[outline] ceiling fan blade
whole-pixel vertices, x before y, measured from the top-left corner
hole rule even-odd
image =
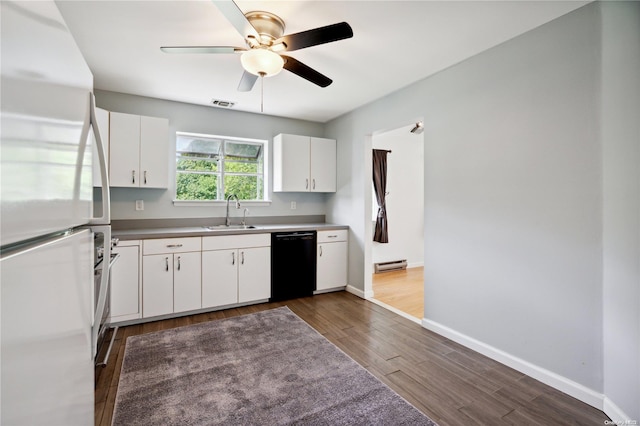
[[[284,36],[274,41],[274,46],[282,42],[286,45],[285,51],[292,51],[304,48],[336,41],[353,37],[353,31],[349,24],[344,22],[334,24]]]
[[[244,71],[239,84],[237,90],[241,92],[247,92],[251,91],[254,85],[257,80],[258,76],[250,73],[246,71]]]
[[[166,53],[191,54],[223,54],[234,53],[247,50],[248,49],[243,48],[228,46],[168,46],[166,47],[160,47],[161,51]]]
[[[220,11],[235,28],[242,37],[245,38],[250,35],[259,40],[259,35],[257,31],[246,18],[244,14],[233,0],[213,0],[212,1]]]
[[[283,67],[289,71],[321,87],[325,87],[329,86],[332,82],[332,80],[315,70],[295,59],[289,56],[281,55],[285,62]]]

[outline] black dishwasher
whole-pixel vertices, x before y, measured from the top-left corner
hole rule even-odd
[[[271,234],[271,296],[270,301],[278,301],[301,297],[312,296],[316,288],[316,261],[317,239],[316,231],[303,231],[299,232],[279,232]]]

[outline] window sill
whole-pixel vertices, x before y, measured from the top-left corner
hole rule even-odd
[[[204,207],[221,206],[226,206],[228,201],[220,200],[211,201],[181,200],[173,200],[174,206],[181,207],[191,207],[200,206]],[[270,206],[273,201],[267,200],[241,200],[240,202],[241,206],[252,206],[256,207],[265,206]],[[231,200],[230,205],[234,205],[235,200]]]

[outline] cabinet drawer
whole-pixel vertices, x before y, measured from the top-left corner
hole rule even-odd
[[[250,247],[263,247],[271,245],[271,234],[249,234],[245,235],[237,235],[215,236],[202,237],[202,250],[219,250]]]
[[[324,243],[340,241],[347,241],[348,237],[348,230],[333,230],[329,231],[317,231],[317,243]]]
[[[159,239],[143,240],[143,255],[147,255],[167,253],[192,252],[201,250],[201,237],[190,237],[186,238],[177,238]]]
[[[140,246],[141,242],[140,240],[119,240],[116,246],[117,247],[125,247],[136,246]]]

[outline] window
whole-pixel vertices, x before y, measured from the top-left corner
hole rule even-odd
[[[225,200],[229,195],[234,194],[241,200],[256,200],[261,201],[266,199],[264,172],[264,161],[267,141],[177,132],[176,137],[176,200],[205,201]]]

